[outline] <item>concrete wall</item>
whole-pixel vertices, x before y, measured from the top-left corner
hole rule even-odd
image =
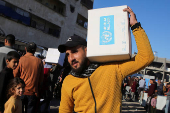
[[[0,16],[0,27],[4,30],[6,34],[11,33],[15,35],[17,39],[19,39],[25,41],[33,41],[39,45],[47,47],[58,47],[59,44],[64,43],[68,38],[70,36],[74,34],[78,35],[84,38],[88,37],[87,36],[87,29],[84,28],[76,24],[77,17],[78,13],[85,17],[86,18],[88,18],[87,9],[87,8],[80,3],[81,0],[75,1],[77,0],[59,0],[62,2],[66,4],[66,12],[64,16],[54,11],[38,2],[34,0],[5,0],[5,1],[14,5],[37,16],[54,24],[61,27],[60,37],[58,38],[52,36],[44,33],[41,31],[12,21]],[[73,14],[70,10],[70,5],[74,6],[75,8],[75,10]],[[48,40],[48,44],[47,42]]]

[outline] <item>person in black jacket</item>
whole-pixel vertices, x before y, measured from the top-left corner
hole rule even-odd
[[[6,96],[6,92],[7,86],[10,80],[14,78],[13,74],[13,70],[17,67],[19,60],[20,56],[16,51],[12,51],[8,53],[7,56],[6,61],[7,65],[0,73],[0,113],[3,113],[4,109],[4,105],[7,100]]]
[[[162,80],[158,80],[157,93],[157,95],[161,95],[159,96],[164,95],[163,88],[164,84],[160,81]]]

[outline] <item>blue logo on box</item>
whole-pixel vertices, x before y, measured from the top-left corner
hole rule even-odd
[[[104,16],[100,17],[100,45],[108,45],[115,44],[114,35],[114,15],[110,15],[108,16]]]

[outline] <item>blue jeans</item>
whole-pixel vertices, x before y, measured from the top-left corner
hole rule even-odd
[[[22,104],[22,113],[35,113],[37,103],[38,99],[35,95],[23,95],[21,96]]]

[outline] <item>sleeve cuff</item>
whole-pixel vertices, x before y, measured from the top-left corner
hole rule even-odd
[[[136,22],[136,24],[131,26],[131,29],[132,31],[137,28],[141,27],[141,25],[139,21],[137,24]]]

